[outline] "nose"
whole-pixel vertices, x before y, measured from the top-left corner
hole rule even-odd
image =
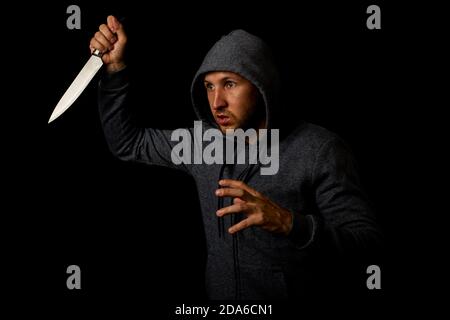
[[[213,94],[212,101],[212,106],[213,110],[216,110],[224,108],[228,105],[227,104],[226,99],[225,99],[223,91],[219,88],[215,89]]]

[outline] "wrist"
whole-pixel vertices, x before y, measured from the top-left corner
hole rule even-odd
[[[118,62],[116,63],[111,63],[106,66],[106,69],[107,73],[114,73],[118,72],[122,70],[126,67],[126,64],[123,62]]]
[[[286,210],[284,212],[283,218],[284,216],[283,228],[282,233],[287,236],[289,235],[292,229],[293,225],[293,215],[290,211]]]

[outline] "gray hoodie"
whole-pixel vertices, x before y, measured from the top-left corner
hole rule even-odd
[[[210,299],[279,299],[320,295],[329,283],[326,276],[344,258],[357,257],[379,245],[380,234],[367,201],[360,187],[353,158],[346,144],[334,134],[318,126],[302,122],[279,142],[279,171],[274,175],[261,175],[257,165],[239,164],[174,164],[171,158],[171,150],[179,141],[171,141],[171,130],[160,130],[149,128],[139,128],[133,125],[132,117],[127,107],[129,83],[127,79],[127,70],[104,76],[99,85],[99,103],[100,115],[107,142],[113,154],[123,160],[165,166],[184,171],[193,177],[197,186],[207,242],[206,288]],[[268,48],[261,39],[242,30],[236,30],[221,38],[211,49],[206,56],[192,83],[192,100],[196,113],[206,129],[216,126],[209,109],[203,84],[203,75],[210,71],[231,71],[239,74],[253,83],[259,89],[265,104],[267,128],[278,128],[279,124],[273,117],[274,111],[278,107],[279,77]],[[218,218],[215,214],[218,208],[231,204],[232,199],[218,200],[214,193],[220,178],[240,179],[293,214],[293,228],[288,236],[271,233],[256,226],[245,229],[233,235],[223,231],[244,218],[241,213]],[[306,215],[306,232],[300,233],[298,214]],[[189,133],[196,139],[192,127]]]

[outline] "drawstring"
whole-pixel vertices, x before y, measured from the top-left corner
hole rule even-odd
[[[244,169],[238,177],[237,180],[241,180],[245,183],[246,183],[249,175],[255,165],[254,164],[250,164]],[[222,238],[224,234],[225,230],[224,229],[224,223],[223,218],[219,217],[217,217],[217,221],[219,238]],[[222,197],[218,197],[217,208],[217,210],[223,208],[224,204],[224,200]],[[219,172],[218,182],[222,179],[224,170],[226,165],[227,164],[222,164],[222,165]],[[220,184],[217,188],[221,188]],[[232,220],[233,220],[234,215],[232,215]],[[234,223],[232,222],[232,226]]]
[[[222,238],[224,234],[224,223],[223,218],[219,217],[217,217],[217,222],[219,238]],[[224,202],[223,204],[224,200],[222,197],[218,197],[217,210],[223,208]],[[227,164],[223,163],[220,169],[218,181],[219,181],[222,179],[224,170],[226,165]],[[217,187],[220,188],[220,185]]]

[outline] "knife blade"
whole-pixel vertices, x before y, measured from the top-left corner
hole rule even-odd
[[[76,100],[84,90],[93,78],[98,71],[102,67],[103,63],[102,58],[101,59],[102,53],[96,49],[91,56],[77,76],[57,104],[52,113],[49,119],[48,124],[54,120],[64,113]]]

